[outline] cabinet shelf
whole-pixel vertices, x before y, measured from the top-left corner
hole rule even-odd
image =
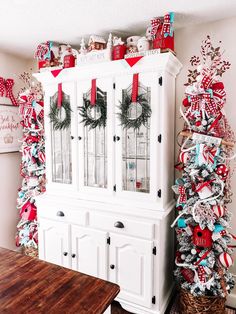
[[[150,158],[149,157],[141,156],[129,156],[125,157],[127,156],[123,157],[125,156],[121,157],[124,159],[122,160],[134,160],[132,159],[139,160],[150,160]]]

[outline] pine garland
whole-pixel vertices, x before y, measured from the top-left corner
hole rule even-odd
[[[124,102],[121,102],[119,107],[120,111],[118,114],[122,126],[127,129],[131,128],[135,129],[139,129],[142,125],[147,126],[148,120],[151,116],[151,109],[147,99],[142,95],[137,96],[137,103],[139,103],[140,104],[142,108],[142,112],[140,116],[133,120],[134,119],[129,119],[128,114],[129,109],[132,102],[131,96],[127,95],[126,95],[123,101]]]
[[[53,129],[55,130],[59,130],[66,129],[70,126],[71,122],[71,109],[70,104],[68,101],[62,100],[62,102],[61,107],[58,107],[57,103],[57,99],[56,101],[52,102],[50,107],[50,111],[49,115],[50,121],[53,125]],[[61,118],[61,113],[62,107],[65,111],[65,117],[62,121]]]
[[[104,127],[106,126],[107,114],[107,107],[106,102],[104,97],[98,95],[98,97],[94,106],[95,108],[95,106],[100,109],[101,113],[101,115],[98,119],[94,119],[89,116],[87,111],[93,107],[91,104],[90,100],[84,98],[84,106],[80,107],[79,108],[80,114],[82,118],[81,124],[82,123],[84,123],[84,126],[89,126],[90,129],[93,129],[99,127],[99,128]]]

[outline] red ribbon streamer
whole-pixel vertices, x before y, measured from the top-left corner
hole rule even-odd
[[[132,102],[137,102],[138,90],[138,79],[139,75],[140,74],[137,73],[133,74],[133,78],[132,89]]]
[[[195,266],[199,265],[202,260],[206,258],[204,257],[208,257],[207,256],[211,251],[212,250],[207,250],[209,251],[206,251],[200,259],[196,262],[195,263],[194,265],[197,265]]]
[[[62,102],[62,83],[59,83],[58,86],[58,96],[57,107],[60,108],[61,108]]]
[[[93,79],[91,85],[91,100],[90,102],[93,107],[96,103],[96,91],[97,93],[96,85],[96,79]]]

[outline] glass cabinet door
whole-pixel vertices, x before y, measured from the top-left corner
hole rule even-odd
[[[91,104],[91,81],[85,81],[78,84],[78,98],[79,102],[78,107],[78,131],[80,164],[82,168],[79,174],[79,188],[82,192],[89,193],[93,191],[98,194],[105,193],[110,193],[112,189],[112,176],[113,168],[112,152],[113,148],[112,137],[112,121],[113,99],[112,79],[109,78],[105,79],[96,79],[96,100],[95,105]]]
[[[158,170],[157,145],[157,140],[154,142],[154,135],[157,139],[158,130],[160,128],[158,118],[158,87],[157,80],[154,73],[139,73],[138,90],[137,102],[132,102],[132,87],[133,75],[128,75],[117,78],[116,101],[116,137],[118,137],[118,142],[116,139],[116,176],[117,192],[123,195],[132,198],[135,194],[135,199],[156,199],[157,191]]]
[[[84,148],[84,186],[96,187],[101,188],[107,188],[107,130],[105,125],[106,123],[106,116],[105,112],[107,111],[107,93],[98,88],[97,89],[97,101],[101,106],[105,107],[101,109],[100,106],[96,105],[91,106],[90,101],[91,91],[84,93],[83,97],[84,107],[88,105],[86,109],[87,118],[93,122],[89,125],[84,124],[84,142],[83,140]]]
[[[122,175],[123,179],[122,180],[123,190],[128,191],[132,191],[146,193],[150,193],[150,118],[147,118],[146,124],[141,124],[140,128],[128,127],[122,127]],[[127,118],[133,121],[137,120],[142,113],[142,109],[138,107],[140,105],[134,104],[134,108],[129,109],[127,113]],[[139,93],[142,93],[143,98],[150,104],[150,89],[151,88],[139,85]],[[131,85],[127,89],[122,89],[122,103],[124,103],[126,98],[131,98]],[[130,107],[133,105],[130,103]]]
[[[54,124],[50,122],[51,134],[51,156],[52,170],[52,182],[57,183],[72,184],[72,171],[71,148],[71,125],[67,128],[61,129],[56,129]],[[50,97],[50,108],[56,101],[57,103],[58,93],[55,93],[54,96]],[[65,112],[63,108],[60,110],[58,118],[61,120],[65,119]],[[63,93],[63,100],[70,103],[70,96]]]

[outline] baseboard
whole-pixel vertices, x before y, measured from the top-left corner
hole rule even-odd
[[[226,305],[232,308],[235,308],[236,310],[236,293],[232,293],[228,295],[227,298]]]

